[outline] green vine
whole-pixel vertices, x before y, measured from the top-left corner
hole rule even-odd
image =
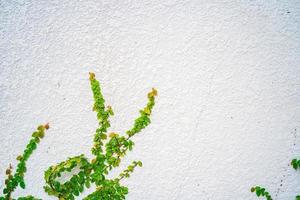
[[[24,151],[22,155],[20,155],[16,158],[18,161],[17,167],[15,173],[13,173],[13,169],[11,163],[6,171],[7,178],[5,181],[5,187],[3,190],[4,197],[0,197],[0,200],[11,200],[12,198],[12,194],[19,185],[23,190],[25,187],[24,175],[27,169],[26,167],[26,163],[27,161],[30,157],[42,138],[43,138],[45,134],[45,130],[49,129],[49,125],[47,124],[45,125],[40,125],[35,132],[33,132],[32,136]],[[39,199],[29,195],[31,196],[24,197],[20,197],[17,199],[22,200],[34,200]]]
[[[255,192],[256,196],[259,197],[263,197],[267,200],[273,200],[269,192],[264,188],[260,186],[256,186],[251,188],[251,192]],[[292,167],[296,170],[299,169],[300,169],[300,160],[296,159],[293,159],[291,162]],[[294,198],[297,200],[300,200],[300,195],[298,195]]]
[[[134,144],[132,137],[139,133],[143,129],[147,127],[151,122],[150,118],[157,94],[157,92],[154,88],[148,94],[148,102],[144,108],[140,110],[140,116],[134,122],[133,126],[123,135],[113,132],[107,133],[110,126],[109,117],[115,115],[111,107],[106,105],[101,90],[100,84],[96,79],[94,73],[90,73],[90,82],[94,100],[93,110],[97,113],[97,117],[99,125],[95,132],[91,152],[95,156],[91,161],[83,155],[75,156],[48,168],[43,175],[46,183],[44,190],[48,195],[57,197],[60,200],[73,200],[83,192],[85,188],[89,188],[92,184],[96,184],[96,191],[86,196],[83,200],[124,200],[128,192],[128,188],[120,184],[122,180],[129,177],[134,171],[136,167],[142,167],[142,161],[133,161],[124,171],[120,173],[118,177],[109,180],[107,176],[112,169],[119,166],[122,158],[133,149]],[[33,132],[30,140],[22,154],[16,157],[18,162],[15,172],[11,164],[6,170],[6,175],[5,186],[3,190],[3,196],[0,197],[0,200],[14,200],[12,194],[18,186],[25,190],[26,186],[24,176],[27,170],[26,163],[44,136],[47,129],[49,129],[49,124],[38,126],[36,131]],[[258,186],[251,187],[251,192],[255,193],[257,197],[262,197],[268,200],[272,200],[270,193],[264,187]],[[291,162],[292,167],[296,170],[300,169],[300,160],[294,158]],[[67,173],[73,173],[70,179],[64,182],[57,180]],[[31,195],[24,197],[18,197],[17,200],[41,200]],[[295,199],[300,200],[300,195],[297,195]],[[75,169],[78,173],[74,174]]]
[[[114,132],[106,133],[110,127],[109,117],[114,115],[112,108],[105,105],[105,101],[101,92],[100,84],[96,79],[94,73],[90,73],[90,82],[94,100],[93,110],[97,113],[97,117],[99,125],[95,132],[93,141],[94,143],[91,152],[95,156],[91,161],[83,155],[75,156],[48,168],[45,172],[44,176],[46,184],[43,188],[48,195],[57,197],[60,200],[72,200],[83,192],[85,188],[89,188],[92,184],[96,184],[96,190],[84,198],[84,200],[123,200],[128,193],[128,188],[121,185],[122,179],[130,177],[135,168],[143,166],[141,161],[134,161],[116,178],[108,180],[107,176],[112,169],[119,166],[122,158],[133,149],[134,143],[131,138],[151,123],[150,118],[157,94],[157,92],[154,88],[148,94],[148,102],[146,106],[140,110],[140,116],[135,120],[132,128],[127,131],[125,135],[120,135]],[[13,175],[11,164],[6,171],[7,177],[5,181],[5,187],[3,191],[4,196],[0,197],[0,200],[12,200],[12,194],[17,187],[25,188],[24,175],[26,171],[26,162],[39,143],[40,139],[44,137],[44,131],[49,128],[48,124],[38,127],[36,131],[32,134],[32,138],[26,148],[23,154],[17,157],[19,163],[15,172]],[[59,177],[63,177],[67,173],[73,174],[68,181],[63,182],[59,180]],[[16,198],[19,200],[35,200],[39,199],[31,196]],[[74,171],[78,172],[74,175]]]

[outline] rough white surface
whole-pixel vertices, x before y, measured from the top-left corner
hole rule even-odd
[[[32,194],[44,199],[53,199],[43,192],[43,172],[47,167],[68,157],[83,153],[91,157],[92,136],[97,124],[92,108],[92,99],[87,72],[94,71],[101,84],[108,104],[112,105],[116,114],[112,120],[112,131],[123,132],[128,129],[146,101],[146,94],[153,85],[159,90],[159,97],[153,113],[152,124],[141,134],[135,138],[136,146],[124,161],[122,168],[133,159],[141,159],[145,165],[123,184],[129,186],[128,200],[231,200],[235,199],[252,200],[257,199],[249,190],[252,185],[260,184],[268,188],[276,199],[289,200],[300,192],[300,174],[287,165],[294,156],[300,155],[299,143],[300,109],[300,1],[223,1],[149,1],[100,1],[96,0],[72,1],[57,0],[53,1],[0,0],[0,135],[1,139],[0,170],[1,190],[3,189],[5,169],[24,148],[32,132],[38,124],[50,122],[51,128],[44,139],[28,162],[28,171],[26,175],[27,190],[17,190],[16,195]]]

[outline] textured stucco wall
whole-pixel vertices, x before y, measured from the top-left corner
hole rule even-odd
[[[52,199],[43,192],[43,172],[47,167],[68,157],[84,153],[91,157],[92,136],[97,124],[92,108],[92,96],[89,88],[88,71],[94,71],[101,82],[106,100],[113,107],[116,114],[112,120],[112,131],[123,132],[129,128],[146,100],[146,94],[153,85],[160,91],[150,127],[135,138],[136,146],[124,161],[122,168],[133,159],[142,159],[144,167],[137,170],[130,179],[123,183],[131,189],[127,199],[136,200],[146,199],[153,200],[231,200],[235,199],[252,200],[256,199],[249,189],[252,185],[259,184],[267,186],[276,199],[293,199],[300,190],[300,173],[293,170],[288,165],[293,156],[300,155],[299,127],[300,123],[300,1],[223,1],[128,1],[97,0],[71,1],[58,0],[52,1],[0,0],[0,146],[0,190],[3,186],[5,169],[9,163],[15,164],[14,158],[23,150],[32,132],[38,124],[50,122],[51,126],[46,137],[28,162],[27,190],[18,190],[15,194],[33,194],[44,199]]]

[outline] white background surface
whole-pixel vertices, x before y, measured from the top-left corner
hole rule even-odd
[[[300,54],[300,5],[299,1],[205,1],[100,1],[96,0],[82,1],[32,1],[0,0],[0,135],[1,139],[0,168],[1,191],[3,187],[5,170],[9,163],[15,164],[15,157],[21,153],[37,125],[49,122],[51,127],[46,136],[28,162],[28,171],[26,175],[27,190],[16,190],[15,196],[29,194],[45,199],[53,199],[43,192],[43,172],[49,166],[73,156],[83,153],[90,157],[93,133],[97,125],[95,114],[92,110],[92,99],[87,72],[93,71],[101,82],[106,102],[114,107],[115,115],[112,119],[112,131],[124,132],[131,126],[141,107],[147,102],[146,95],[153,85],[158,89],[159,95],[150,126],[135,138],[136,146],[123,163],[118,172],[133,159],[141,159],[145,166],[137,170],[129,180],[124,182],[129,188],[128,200],[231,200],[235,199],[252,200],[257,199],[249,190],[252,185],[260,184],[268,188],[276,199],[288,200],[300,193],[300,172],[296,172],[288,165],[293,156],[300,156],[299,140],[300,112]]]

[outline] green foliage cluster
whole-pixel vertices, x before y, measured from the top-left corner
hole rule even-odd
[[[70,199],[74,198],[73,195],[78,196],[83,190],[85,186],[89,187],[90,183],[91,166],[87,159],[82,155],[70,158],[66,161],[62,162],[55,166],[51,166],[45,173],[44,177],[47,184],[43,189],[49,194],[57,197],[66,199]],[[62,184],[56,179],[64,173],[71,172],[75,167],[80,167],[80,171],[77,175],[73,175],[71,179]]]
[[[268,191],[266,191],[266,189],[262,187],[258,186],[253,187],[251,188],[251,192],[255,192],[258,197],[259,197],[261,196],[266,198],[266,200],[272,200],[272,198]]]
[[[38,144],[45,134],[45,130],[50,128],[48,124],[45,125],[40,125],[35,132],[33,132],[32,136],[24,151],[22,155],[20,155],[16,158],[18,161],[17,167],[15,173],[13,173],[11,164],[6,171],[7,178],[5,181],[5,187],[3,190],[4,197],[0,197],[0,200],[9,200],[13,198],[11,196],[15,189],[19,186],[24,189],[25,187],[24,175],[27,169],[26,166],[26,162],[32,154],[35,149],[36,149]],[[25,197],[20,197],[17,199],[22,200],[33,200],[38,199],[32,196],[29,196]]]
[[[256,186],[251,188],[251,192],[255,192],[255,193],[257,197],[265,197],[266,200],[272,200],[272,198],[268,191],[266,191],[266,189],[260,186]],[[294,159],[291,161],[291,165],[295,170],[300,169],[300,160],[296,159]],[[297,200],[300,200],[300,195],[298,195],[294,198]]]
[[[291,162],[292,167],[296,170],[300,168],[300,160],[296,159],[293,159]]]
[[[84,200],[123,200],[128,193],[128,188],[120,184],[121,180],[129,177],[137,166],[142,167],[142,161],[134,161],[117,177],[113,179],[108,179],[107,176],[112,169],[119,166],[122,158],[133,149],[134,144],[132,137],[150,124],[150,116],[154,105],[157,92],[154,88],[148,94],[148,102],[146,106],[140,110],[140,116],[134,122],[133,126],[123,135],[113,132],[109,133],[107,132],[110,127],[109,117],[115,114],[110,106],[106,106],[99,83],[96,79],[94,73],[90,73],[90,82],[94,100],[93,110],[97,113],[97,117],[99,125],[95,132],[93,142],[92,153],[95,157],[91,161],[83,155],[75,156],[48,168],[45,172],[44,176],[46,183],[44,189],[47,194],[56,197],[60,200],[72,200],[92,184],[96,184],[96,190],[84,198]],[[11,200],[13,191],[19,186],[24,189],[25,188],[24,175],[26,171],[26,162],[31,154],[36,148],[41,138],[43,138],[45,129],[49,128],[49,124],[38,127],[37,131],[33,133],[32,138],[26,148],[23,155],[17,157],[19,161],[15,174],[12,174],[12,169],[11,164],[6,173],[8,177],[5,182],[6,187],[3,191],[4,195],[0,200]],[[67,173],[73,174],[69,180],[64,182],[57,180],[62,177]],[[32,196],[20,197],[17,200],[35,200],[39,199]],[[75,175],[74,171],[78,172]]]

